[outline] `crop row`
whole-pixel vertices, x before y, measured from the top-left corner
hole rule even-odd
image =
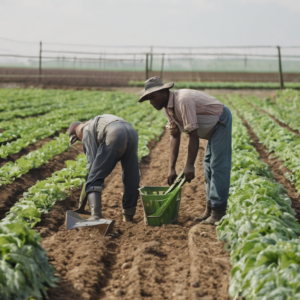
[[[41,214],[46,213],[53,207],[56,201],[63,200],[70,194],[71,190],[80,186],[85,180],[87,172],[85,167],[87,158],[83,155],[79,155],[76,161],[66,161],[67,167],[52,174],[50,178],[40,181],[29,189],[17,203],[13,206],[0,223],[0,299],[27,299],[30,295],[37,299],[42,299],[46,293],[45,286],[54,286],[56,280],[54,276],[54,270],[47,260],[47,255],[45,251],[38,243],[41,239],[37,233],[30,229],[41,219]],[[146,146],[150,140],[158,137],[162,132],[162,128],[165,123],[164,116],[159,112],[154,111],[149,105],[143,105],[143,110],[137,105],[134,107],[128,107],[119,113],[120,116],[131,122],[136,129],[140,137],[139,144],[139,160],[143,156],[148,154],[149,150]],[[67,138],[67,135],[61,135],[61,138]]]
[[[68,147],[69,141],[69,135],[61,133],[59,137],[47,143],[40,148],[36,150],[31,152],[27,155],[20,158],[15,161],[15,163],[11,162],[6,163],[5,165],[0,168],[0,185],[12,183],[14,180],[22,175],[27,173],[30,169],[37,168],[46,163],[54,156],[60,154],[65,151]]]
[[[268,97],[263,101],[256,97],[251,98],[252,103],[261,108],[262,108],[277,119],[283,123],[290,126],[291,128],[300,132],[300,92],[295,90],[283,90],[277,92],[274,99]]]
[[[226,247],[231,253],[230,261],[232,266],[229,292],[232,297],[242,296],[246,299],[262,299],[266,300],[281,299],[300,299],[300,258],[298,254],[300,250],[300,242],[298,238],[300,227],[295,218],[295,213],[291,206],[291,201],[282,185],[274,181],[273,175],[266,165],[259,158],[258,154],[252,145],[246,128],[235,112],[234,108],[230,106],[233,116],[233,149],[230,192],[227,214],[219,223],[217,230],[219,240],[227,242]]]
[[[27,299],[31,296],[37,299],[42,299],[46,294],[45,286],[54,286],[56,279],[54,276],[54,269],[48,262],[46,251],[40,246],[39,242],[41,238],[36,232],[30,229],[38,222],[40,221],[41,213],[47,213],[54,205],[56,201],[63,200],[67,197],[71,190],[77,187],[85,181],[86,173],[85,165],[86,161],[85,157],[82,155],[75,161],[66,161],[67,167],[55,173],[48,179],[40,181],[29,189],[23,196],[11,209],[0,223],[0,299]]]
[[[17,110],[20,110],[20,116],[26,116],[21,111],[22,109],[27,108],[35,108],[40,107],[46,105],[60,104],[65,102],[69,102],[81,95],[79,94],[84,92],[67,91],[59,90],[61,91],[54,90],[32,89],[0,89],[0,111],[7,111],[10,113],[14,110],[16,110],[15,114],[18,115]]]
[[[15,163],[11,162],[6,163],[0,170],[0,185],[12,183],[15,179],[28,172],[30,169],[37,168],[43,164],[48,162],[52,157],[61,153],[67,150],[69,142],[68,134],[63,134],[61,133],[58,139],[48,142],[41,148],[31,152],[26,156],[19,158]],[[148,155],[149,151],[148,147],[147,147],[149,140],[153,139],[161,135],[163,124],[164,126],[165,121],[162,114],[155,111],[148,105],[144,105],[143,111],[137,110],[137,107],[129,106],[119,112],[118,116],[122,117],[132,124],[136,129],[140,137],[139,142],[139,148],[138,153],[139,159],[144,156]],[[109,108],[101,113],[112,113],[113,109],[111,110]]]
[[[69,97],[51,97],[46,97],[34,99],[31,99],[31,101],[27,101],[27,103],[22,103],[21,107],[13,109],[9,109],[9,107],[1,106],[7,108],[0,112],[0,120],[9,120],[18,117],[22,117],[22,118],[46,113],[56,109],[65,108],[69,106],[71,101],[70,101]],[[17,105],[13,101],[12,104]]]
[[[238,96],[229,96],[230,100],[239,111],[239,112],[248,123],[263,145],[267,147],[269,152],[275,151],[274,152],[271,157],[277,157],[293,174],[286,174],[287,178],[291,180],[295,185],[296,189],[300,191],[300,171],[299,167],[300,163],[300,141],[295,134],[280,126],[270,117],[266,114],[260,112],[248,104],[247,99],[250,103],[253,98],[251,97],[242,98]]]
[[[195,89],[279,89],[280,87],[279,83],[266,82],[175,82],[175,88],[184,89],[184,88]],[[128,84],[129,86],[144,87],[144,81],[130,81]],[[286,88],[295,88],[300,89],[300,83],[287,82],[285,85]]]
[[[89,94],[84,94],[76,100],[68,101],[68,98],[64,98],[64,108],[60,105],[60,109],[52,111],[42,116],[38,117],[24,118],[26,119],[17,118],[12,120],[0,122],[0,128],[5,131],[0,134],[0,142],[8,141],[19,137],[27,139],[40,138],[48,136],[52,134],[56,131],[67,127],[70,123],[70,118],[82,117],[89,113],[94,112],[94,115],[100,107],[105,109],[106,106],[112,107],[113,105],[111,101],[118,105],[118,103],[122,109],[124,102],[128,105],[130,104],[126,100],[125,95],[118,93],[111,94],[109,97],[107,93],[91,93]]]
[[[137,100],[135,96],[123,93],[101,93],[97,94],[92,93],[79,101],[73,101],[71,107],[54,111],[38,118],[16,119],[10,121],[0,122],[0,128],[6,130],[2,133],[0,133],[0,141],[13,138],[17,138],[17,140],[10,143],[3,144],[0,148],[0,157],[5,158],[9,155],[19,152],[23,148],[35,142],[39,139],[50,136],[56,132],[62,129],[68,128],[71,122],[75,120],[87,120],[98,114],[107,113],[120,115],[121,111],[125,117],[130,116],[132,111],[136,114]],[[147,114],[156,113],[150,111],[149,108],[139,113]]]
[[[0,229],[2,240],[0,238],[0,248],[2,252],[0,264],[2,264],[2,268],[0,268],[0,299],[26,299],[31,295],[38,299],[42,298],[41,291],[45,293],[44,284],[52,286],[55,281],[53,268],[48,264],[46,253],[37,242],[41,239],[39,236],[27,228],[27,226],[32,227],[40,221],[41,213],[47,213],[54,205],[56,201],[63,200],[67,197],[71,190],[79,186],[85,181],[86,173],[86,157],[83,155],[79,155],[76,161],[66,161],[67,168],[61,170],[53,173],[52,177],[42,181],[31,187],[15,205],[10,210],[5,217],[0,223]],[[156,123],[152,122],[153,127],[146,122],[138,128],[135,126],[140,136],[139,151],[139,158],[148,154],[149,149],[144,149],[150,139],[156,138],[157,134],[161,134],[164,121],[158,119]],[[16,260],[12,259],[20,254],[22,252],[22,259],[19,258],[17,270],[15,267]],[[154,117],[147,116],[149,120]],[[29,247],[32,251],[27,251]],[[5,274],[11,274],[7,277]],[[27,275],[26,283],[25,279]]]

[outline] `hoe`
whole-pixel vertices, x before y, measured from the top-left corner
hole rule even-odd
[[[87,203],[87,197],[85,193],[85,185],[84,183],[82,190],[79,201],[79,208],[73,211],[67,211],[66,218],[66,228],[67,230],[86,227],[93,227],[97,229],[100,233],[100,234],[104,236],[111,232],[112,229],[115,222],[114,220],[108,220],[103,218],[96,220],[90,221],[86,220],[91,216],[90,212],[85,210],[85,207]]]

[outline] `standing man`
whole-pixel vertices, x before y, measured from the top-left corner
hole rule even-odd
[[[168,90],[174,86],[174,82],[164,84],[160,77],[152,77],[145,82],[145,89],[140,92],[140,97],[139,102],[150,100],[151,105],[158,110],[163,109],[168,121],[167,127],[170,131],[170,166],[168,177],[168,184],[171,185],[177,177],[175,168],[179,150],[180,142],[181,132],[186,132],[189,136],[188,154],[184,172],[185,178],[189,182],[195,178],[195,169],[194,164],[197,156],[199,145],[199,137],[208,140],[204,161],[204,169],[206,188],[206,209],[204,213],[195,219],[203,224],[214,224],[222,218],[226,213],[230,182],[231,158],[231,146],[232,118],[230,110],[219,100],[203,92],[194,90],[186,89],[177,90],[173,92]]]
[[[69,128],[70,144],[74,144],[78,140],[82,141],[84,151],[87,157],[87,170],[89,171],[87,181],[85,186],[85,190],[91,211],[91,218],[88,220],[94,220],[102,218],[101,201],[102,186],[106,177],[110,174],[115,167],[118,161],[121,161],[123,173],[122,178],[124,186],[124,192],[122,204],[123,208],[123,222],[132,221],[136,210],[137,201],[139,194],[138,190],[140,181],[138,155],[138,134],[131,124],[122,119],[114,115],[104,114],[95,117],[84,124],[78,121],[72,123]]]

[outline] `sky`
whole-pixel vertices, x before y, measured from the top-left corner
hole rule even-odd
[[[216,46],[261,45],[300,46],[300,0],[25,0],[0,0],[0,37],[15,40],[35,42],[48,42],[103,45],[180,46]],[[4,41],[0,39],[0,49],[6,46]]]

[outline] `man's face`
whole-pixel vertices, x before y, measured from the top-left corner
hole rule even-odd
[[[157,91],[152,93],[147,96],[147,100],[149,100],[151,105],[157,110],[161,110],[162,108],[167,106],[168,98],[168,93],[166,93],[163,91]]]

